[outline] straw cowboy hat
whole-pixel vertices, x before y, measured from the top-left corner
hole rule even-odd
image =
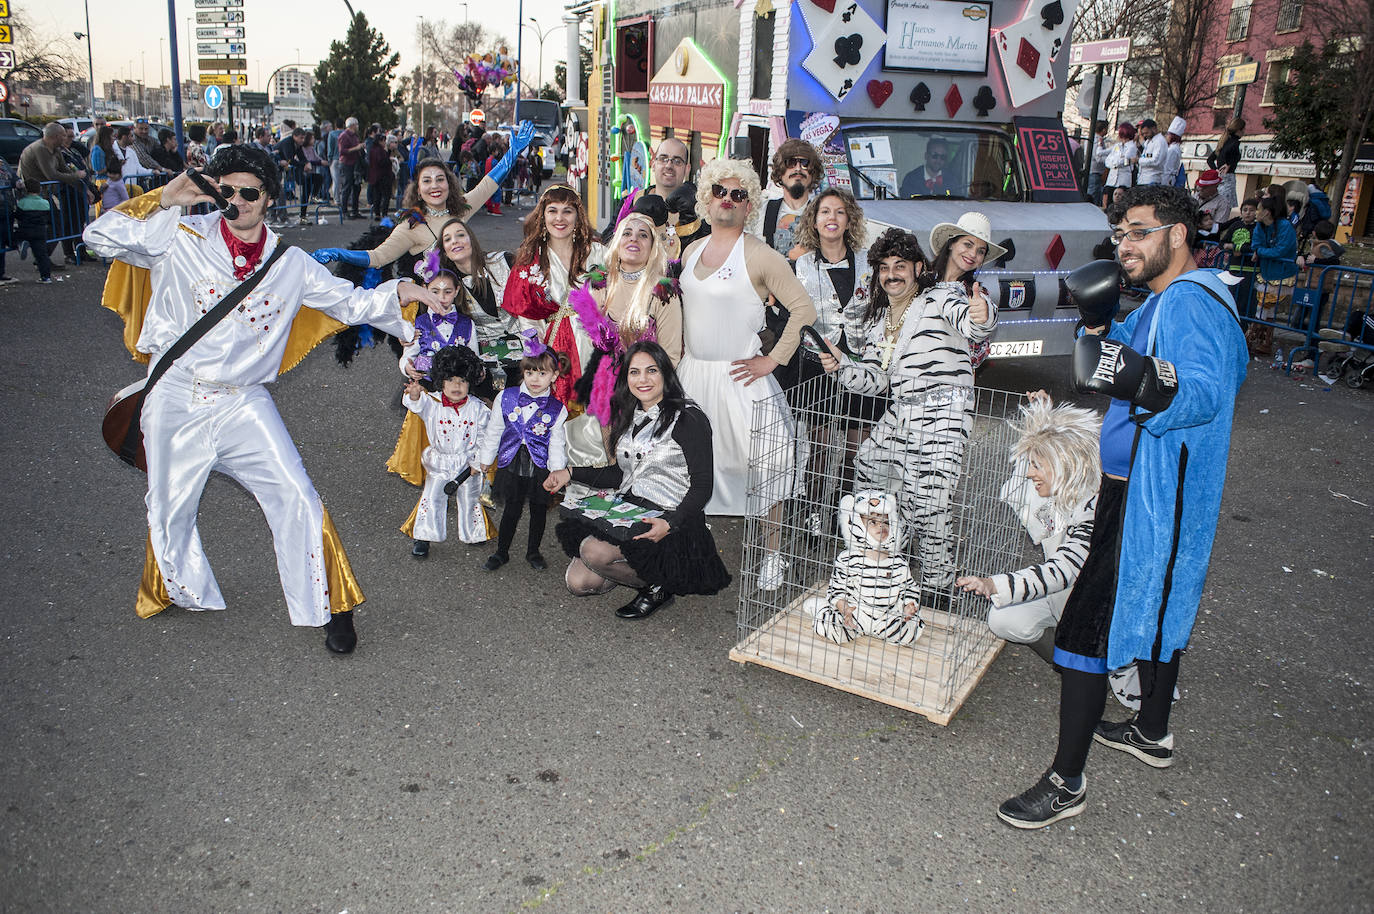
[[[996,260],[1007,253],[1007,249],[991,241],[991,228],[989,220],[984,214],[977,212],[967,212],[960,216],[957,223],[939,223],[930,232],[931,255],[936,257],[948,241],[962,235],[967,235],[977,238],[988,245],[986,260],[991,261]]]

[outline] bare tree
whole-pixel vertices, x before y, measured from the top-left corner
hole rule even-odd
[[[427,56],[432,54],[450,71],[462,72],[468,55],[475,53],[480,54],[495,50],[504,45],[513,48],[509,41],[503,37],[487,31],[480,23],[467,22],[449,26],[445,20],[422,20],[417,29],[417,37]]]
[[[1225,0],[1173,0],[1161,49],[1158,89],[1156,95],[1156,115],[1162,120],[1166,113],[1186,118],[1196,109],[1212,101],[1217,93],[1215,62],[1207,52],[1206,45],[1217,20],[1229,12],[1230,4]]]
[[[1346,65],[1342,69],[1346,88],[1342,109],[1327,112],[1328,116],[1348,125],[1333,183],[1329,187],[1334,196],[1342,194],[1353,168],[1358,147],[1369,131],[1374,108],[1374,0],[1318,0],[1306,7],[1304,27],[1319,35],[1325,43],[1336,42]]]
[[[1099,112],[1104,114],[1117,104],[1126,84],[1123,75],[1146,79],[1157,66],[1153,59],[1157,54],[1164,35],[1170,0],[1083,0],[1076,11],[1072,31],[1073,44],[1130,36],[1133,40],[1133,57],[1129,62],[1109,66],[1104,74],[1113,76],[1111,91],[1099,104]],[[1082,82],[1095,76],[1094,68],[1081,68],[1076,76],[1071,76],[1068,86],[1069,97],[1073,98]]]
[[[81,69],[73,62],[80,58],[72,49],[67,39],[45,35],[35,31],[22,15],[12,15],[8,22],[13,38],[14,66],[0,71],[0,77],[11,89],[3,104],[3,117],[11,116],[10,100],[17,86],[76,79]]]

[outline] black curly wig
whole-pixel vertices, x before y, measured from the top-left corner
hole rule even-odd
[[[257,147],[246,145],[226,145],[216,149],[204,170],[205,175],[217,178],[232,174],[241,173],[252,174],[261,181],[266,195],[274,201],[281,196],[281,186],[279,169],[269,154]]]
[[[458,377],[468,382],[470,388],[474,388],[485,378],[485,368],[479,356],[466,346],[447,346],[440,349],[434,356],[430,372],[430,377],[436,389],[441,389],[444,382],[451,378]]]
[[[872,287],[868,308],[864,316],[865,323],[877,320],[886,310],[889,305],[888,297],[877,278],[878,268],[885,259],[895,257],[912,262],[918,267],[917,287],[919,292],[934,286],[934,279],[929,270],[930,262],[922,250],[917,238],[913,233],[894,227],[886,229],[868,250],[868,264],[873,274]]]

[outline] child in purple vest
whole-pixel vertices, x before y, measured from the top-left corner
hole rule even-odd
[[[531,509],[526,561],[538,571],[548,567],[539,550],[545,527],[550,494],[565,485],[571,477],[567,467],[565,425],[567,413],[550,388],[563,369],[564,361],[555,350],[543,346],[535,329],[523,332],[524,341],[523,380],[518,388],[506,388],[494,402],[481,445],[480,458],[484,472],[497,465],[493,492],[504,501],[496,551],[483,565],[484,570],[495,571],[509,561],[509,549],[526,501]]]

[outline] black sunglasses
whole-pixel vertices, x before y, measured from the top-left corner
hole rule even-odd
[[[745,203],[749,198],[749,192],[743,188],[728,189],[719,184],[713,184],[711,188],[712,195],[717,199],[724,199],[728,196],[731,201],[737,204]]]
[[[220,193],[227,201],[237,192],[241,199],[249,203],[256,202],[262,194],[262,189],[255,187],[237,187],[222,183],[217,186]]]
[[[808,157],[802,156],[794,156],[786,160],[786,166],[789,168],[797,167],[810,169],[811,161]]]

